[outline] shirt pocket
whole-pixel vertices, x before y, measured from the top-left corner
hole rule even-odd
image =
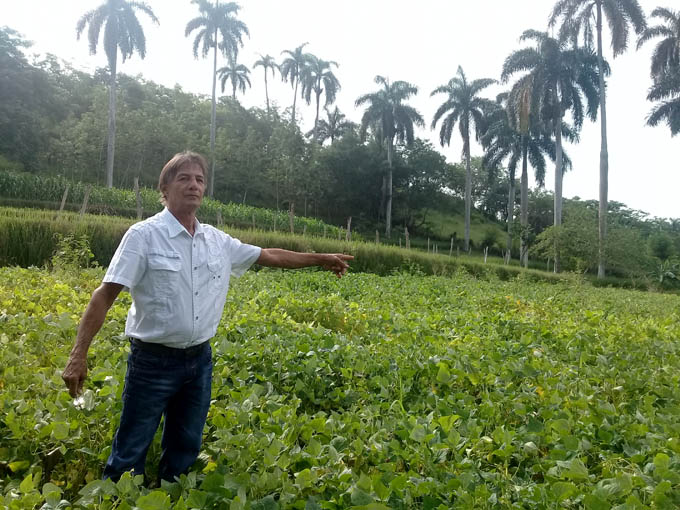
[[[168,251],[154,250],[149,253],[148,260],[148,266],[150,273],[151,285],[154,291],[158,296],[165,297],[171,297],[177,294],[179,283],[179,278],[182,262],[179,253],[172,251]]]
[[[208,288],[211,294],[217,294],[221,290],[225,280],[224,270],[225,264],[223,260],[219,259],[213,259],[208,261],[207,265],[209,272],[209,277]]]

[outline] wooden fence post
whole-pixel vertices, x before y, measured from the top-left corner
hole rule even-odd
[[[346,236],[344,240],[348,242],[351,241],[351,224],[352,218],[350,215],[347,222]]]
[[[376,228],[376,236],[375,240],[376,244],[380,244],[380,237],[379,232]]]
[[[87,185],[85,192],[83,203],[79,212],[80,216],[84,215],[87,209],[90,193],[91,189],[91,185]]]
[[[303,230],[302,235],[303,237],[306,236],[306,232],[307,226],[305,223],[303,226]]]
[[[59,210],[55,218],[59,216],[63,211],[68,195],[70,187],[70,183],[69,185],[68,183],[63,194]]]
[[[139,186],[139,178],[135,176],[134,181],[134,189],[136,200],[136,209],[137,219],[141,221],[143,213],[142,208],[142,203],[140,191]]]
[[[255,216],[254,211],[252,214],[252,229],[254,230],[256,229]]]
[[[221,227],[223,224],[223,220],[222,216],[221,209],[218,209],[217,212],[217,223],[218,227]]]
[[[323,238],[326,238],[327,234],[327,227],[325,223],[324,222],[323,229]]]
[[[410,249],[410,239],[408,229],[405,225],[405,234],[404,232],[405,237],[405,241],[406,249]]]
[[[289,221],[290,233],[294,233],[294,202],[290,202],[289,213]]]
[[[484,249],[483,254],[484,252],[484,262],[486,265],[487,261],[488,251],[489,247],[487,245]]]
[[[453,245],[453,242],[454,240],[452,235],[450,244],[449,257],[453,256],[452,255]]]

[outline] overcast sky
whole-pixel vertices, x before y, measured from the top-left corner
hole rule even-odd
[[[545,30],[553,0],[345,0],[341,2],[324,0],[243,0],[239,17],[248,25],[251,35],[239,55],[239,61],[251,68],[259,53],[270,54],[280,61],[282,51],[308,42],[307,50],[321,58],[339,63],[336,73],[342,87],[335,104],[352,120],[359,123],[362,112],[353,106],[357,96],[376,90],[375,75],[413,82],[420,90],[411,103],[424,116],[427,126],[416,135],[430,139],[451,163],[461,160],[462,143],[456,129],[450,147],[439,148],[437,132],[429,129],[434,110],[445,100],[443,96],[429,97],[432,90],[452,78],[460,64],[469,78],[499,78],[503,62],[509,53],[521,47],[519,37],[526,28]],[[680,190],[680,135],[673,139],[667,126],[645,127],[645,120],[652,105],[645,100],[651,81],[648,73],[653,42],[635,52],[635,39],[627,53],[613,60],[607,35],[606,55],[613,69],[608,85],[609,198],[658,217],[680,217],[677,194]],[[183,35],[187,21],[198,15],[197,7],[188,0],[147,0],[160,21],[160,26],[153,25],[143,13],[139,15],[147,37],[147,59],[136,56],[119,66],[119,72],[135,75],[171,87],[178,83],[186,91],[210,95],[212,59],[194,60],[190,40]],[[107,65],[102,49],[90,57],[85,36],[77,42],[74,29],[79,16],[101,4],[104,0],[0,0],[0,23],[18,31],[35,44],[28,53],[52,53],[86,71]],[[598,199],[600,134],[599,122],[585,124],[579,144],[565,146],[575,166],[564,178],[564,196]],[[252,89],[238,99],[246,106],[265,106],[262,68],[256,68],[251,75]],[[278,78],[270,83],[270,98],[283,108],[292,105],[292,88]],[[639,0],[647,15],[657,6],[671,7],[678,0]],[[302,104],[300,109],[304,130],[312,128],[315,108]],[[508,86],[498,85],[484,90],[490,99]],[[553,190],[554,172],[551,167],[546,176],[546,187]],[[472,155],[481,155],[481,147],[473,144]]]

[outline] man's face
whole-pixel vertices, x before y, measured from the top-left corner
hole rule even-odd
[[[205,182],[203,173],[199,165],[184,165],[177,173],[170,183],[164,188],[165,197],[168,209],[172,211],[191,210],[195,211],[200,206],[205,189]]]

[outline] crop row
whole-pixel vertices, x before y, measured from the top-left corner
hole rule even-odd
[[[0,170],[0,197],[9,203],[34,207],[59,207],[65,191],[68,186],[67,203],[69,208],[79,210],[89,187],[88,206],[90,210],[105,214],[113,214],[135,218],[137,211],[136,195],[133,190],[97,186],[79,182],[73,182],[63,177],[43,176],[27,173],[19,173]],[[198,212],[199,218],[218,224],[218,212],[223,223],[243,228],[255,227],[263,230],[290,231],[290,219],[287,211],[277,211],[233,203],[224,203],[206,198]],[[295,232],[318,236],[323,235],[337,238],[340,228],[328,225],[321,221],[311,218],[295,216],[293,220],[293,228]],[[142,212],[145,217],[153,215],[162,209],[158,191],[143,187],[140,191]]]
[[[3,327],[0,336],[0,507],[27,508],[73,504],[85,508],[171,508],[298,509],[509,508],[676,509],[680,504],[680,297],[564,284],[548,285],[521,281],[487,281],[460,274],[452,278],[350,274],[339,281],[327,273],[264,271],[247,273],[233,287],[213,345],[215,360],[212,403],[201,457],[188,477],[152,490],[144,487],[140,478],[125,477],[117,484],[99,481],[120,410],[126,348],[123,327],[130,296],[123,293],[91,349],[90,376],[83,400],[73,403],[58,376],[68,355],[79,316],[102,274],[100,270],[49,273],[38,269],[0,268],[0,307]],[[160,446],[157,440],[150,450],[149,476],[153,479]]]
[[[419,251],[359,241],[347,242],[329,238],[304,236],[257,230],[245,230],[228,228],[227,232],[243,241],[263,247],[276,247],[298,251],[341,253],[350,253],[354,255],[353,270],[384,275],[400,270],[416,273],[450,275],[462,270],[478,276],[490,276],[505,279],[513,278],[520,274],[529,279],[556,282],[572,278],[534,270],[524,271],[517,267],[494,264],[482,264],[478,259],[426,253]],[[87,240],[97,263],[102,266],[107,266],[124,233],[134,220],[112,216],[90,215],[81,216],[75,213],[61,213],[57,219],[54,211],[9,208],[0,208],[0,237],[4,242],[0,244],[0,265],[41,266],[49,263],[50,259],[57,249],[60,237],[70,236]]]

